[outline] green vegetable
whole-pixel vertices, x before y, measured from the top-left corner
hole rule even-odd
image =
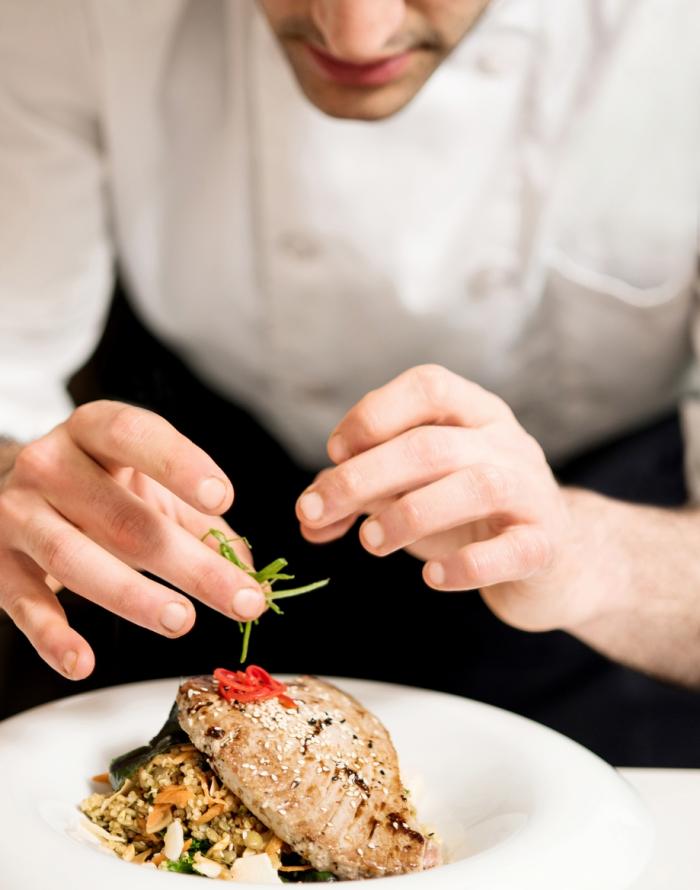
[[[109,780],[114,791],[118,790],[126,780],[135,773],[153,757],[177,745],[187,743],[189,739],[178,723],[177,716],[177,706],[175,702],[166,721],[157,734],[145,745],[125,753],[113,759],[110,764],[109,771]]]
[[[168,860],[165,867],[172,872],[192,874],[197,874],[193,868],[193,857],[189,856],[189,852],[182,854],[178,860]]]
[[[334,874],[324,871],[309,870],[309,871],[295,873],[294,877],[287,876],[291,873],[278,873],[283,883],[304,883],[327,882],[335,882],[339,880]]]
[[[208,840],[203,840],[192,838],[190,847],[186,852],[182,854],[178,860],[168,860],[166,866],[168,870],[179,873],[198,874],[193,867],[195,853],[200,852],[204,854],[210,848],[211,844]]]
[[[275,601],[300,595],[325,586],[329,583],[329,579],[323,580],[299,587],[272,591],[272,585],[278,581],[293,580],[295,576],[281,572],[288,564],[284,558],[278,558],[260,570],[256,571],[242,561],[230,544],[235,540],[241,540],[250,548],[249,542],[245,538],[233,539],[228,539],[222,531],[211,529],[204,535],[203,540],[211,535],[218,542],[220,554],[249,575],[261,585],[269,608],[278,615],[284,614]],[[240,662],[244,663],[247,659],[251,632],[253,623],[257,624],[258,620],[238,623],[243,636]]]

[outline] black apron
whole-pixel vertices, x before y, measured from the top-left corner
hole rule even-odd
[[[529,716],[577,740],[616,765],[700,767],[700,695],[669,686],[610,662],[563,632],[532,634],[510,628],[492,615],[476,592],[452,593],[427,592],[422,582],[419,562],[402,553],[378,560],[361,549],[354,531],[337,543],[314,547],[301,539],[294,513],[295,500],[314,475],[299,467],[250,415],[205,388],[186,367],[143,328],[121,295],[117,295],[104,338],[90,363],[73,382],[73,394],[79,402],[103,396],[139,403],[160,413],[211,454],[233,481],[237,497],[228,521],[251,540],[258,566],[280,555],[287,558],[300,583],[331,576],[331,586],[287,603],[283,618],[267,613],[252,633],[251,660],[274,672],[299,672],[367,678],[432,688],[474,698]],[[0,717],[69,694],[123,682],[207,672],[217,666],[237,667],[241,638],[236,624],[198,603],[196,627],[183,638],[172,641],[132,625],[68,593],[63,598],[71,623],[93,644],[98,662],[93,676],[79,683],[68,682],[46,667],[20,633],[6,620],[0,623]],[[676,415],[556,468],[561,480],[632,501],[671,506],[685,502],[682,441]],[[431,600],[431,614],[426,614],[425,599]]]

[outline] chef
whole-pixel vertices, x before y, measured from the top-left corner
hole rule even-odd
[[[692,335],[696,316],[700,7],[692,0],[249,0],[0,0],[0,597],[9,651],[20,653],[19,630],[53,670],[74,681],[95,673],[95,682],[211,669],[210,659],[237,658],[237,621],[259,618],[266,605],[260,585],[200,540],[209,527],[247,535],[257,550],[247,558],[293,554],[305,572],[329,574],[332,585],[260,624],[257,658],[271,668],[377,676],[473,695],[536,716],[624,762],[677,762],[700,758],[700,708],[693,693],[664,687],[643,673],[688,686],[700,684],[700,516],[692,504],[700,493],[700,419]],[[117,270],[134,315],[111,349],[115,373],[76,408],[67,382],[93,352],[104,330]],[[580,458],[616,442],[617,473],[587,476]],[[80,597],[74,622],[61,605],[60,587]],[[636,470],[635,496],[614,486]],[[116,630],[101,632],[107,612],[119,616]]]

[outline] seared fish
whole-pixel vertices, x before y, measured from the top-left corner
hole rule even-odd
[[[297,703],[297,709],[286,708],[275,698],[253,703],[228,702],[218,695],[218,682],[211,677],[195,677],[184,682],[178,692],[179,723],[197,748],[206,755],[220,778],[264,824],[318,870],[329,871],[346,880],[415,872],[439,864],[438,846],[418,831],[400,779],[396,752],[389,735],[379,720],[348,694],[314,677],[304,676],[288,684],[287,695]]]

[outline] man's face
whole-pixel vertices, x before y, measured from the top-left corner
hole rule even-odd
[[[476,21],[490,0],[258,0],[286,54],[301,88],[309,100],[326,114],[341,118],[376,120],[392,115],[408,103]]]

